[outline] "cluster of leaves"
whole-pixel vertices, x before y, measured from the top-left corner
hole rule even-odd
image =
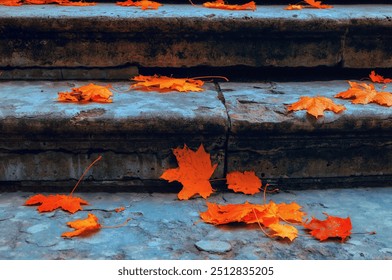
[[[371,71],[369,78],[373,83],[358,82],[348,81],[349,89],[339,93],[334,96],[335,98],[350,99],[353,104],[362,104],[375,103],[384,106],[392,107],[392,93],[385,91],[378,91],[375,86],[374,83],[384,84],[391,83],[392,79],[386,78],[375,73],[375,71]],[[317,118],[323,116],[323,112],[326,110],[338,113],[342,112],[346,110],[346,106],[335,104],[330,98],[318,96],[314,97],[304,96],[300,98],[300,100],[287,106],[288,111],[307,110],[307,113]]]
[[[18,6],[24,4],[33,4],[37,5],[42,4],[57,4],[67,6],[90,6],[95,5],[95,2],[82,2],[84,1],[73,2],[69,0],[0,0],[0,5],[14,6]],[[216,9],[229,10],[256,10],[256,5],[255,1],[251,1],[247,3],[243,4],[228,4],[223,0],[214,0],[216,1],[207,2],[203,3],[203,7]],[[330,5],[324,4],[320,1],[310,0],[305,0],[295,4],[290,4],[284,9],[289,10],[301,10],[305,8],[328,9],[333,7]],[[143,10],[152,9],[158,9],[162,4],[158,2],[154,1],[146,0],[140,0],[136,1],[132,0],[127,0],[123,2],[116,2],[116,5],[123,6],[132,6],[139,7]],[[195,7],[191,0],[188,1]]]
[[[327,215],[327,219],[323,221],[312,218],[310,222],[304,220],[306,213],[301,211],[301,206],[294,202],[289,204],[283,203],[277,204],[272,201],[266,203],[265,195],[268,184],[264,188],[264,204],[254,204],[247,202],[240,204],[231,204],[223,205],[207,202],[207,211],[200,213],[201,219],[205,222],[217,225],[232,223],[257,223],[265,234],[270,237],[288,238],[292,242],[298,235],[298,229],[292,224],[301,225],[308,230],[310,234],[321,241],[330,238],[338,237],[344,241],[351,233],[352,225],[349,217],[345,218],[336,217]],[[198,195],[206,199],[214,192],[210,182],[210,179],[218,164],[212,164],[210,156],[205,150],[202,144],[195,152],[186,146],[172,149],[178,163],[178,167],[165,170],[161,177],[169,182],[177,181],[181,183],[182,189],[178,194],[179,200],[186,200]],[[256,175],[254,171],[247,171],[243,172],[235,171],[227,174],[226,181],[228,188],[234,191],[252,195],[260,192],[262,188],[262,182]]]
[[[25,206],[29,206],[40,205],[36,208],[40,213],[53,211],[59,208],[72,214],[76,213],[78,211],[83,210],[82,205],[88,205],[89,203],[85,200],[75,196],[73,196],[73,191],[74,192],[85,175],[92,166],[97,162],[103,158],[100,156],[89,165],[80,178],[69,195],[59,194],[46,196],[41,194],[37,194],[32,196],[25,201]],[[85,236],[90,235],[94,233],[103,228],[99,222],[98,218],[92,213],[88,213],[87,219],[80,219],[73,221],[67,223],[68,226],[74,229],[74,231],[69,232],[65,232],[60,236],[67,238],[71,238],[77,236]],[[126,209],[123,207],[119,207],[113,210],[113,211],[118,213],[123,211]]]

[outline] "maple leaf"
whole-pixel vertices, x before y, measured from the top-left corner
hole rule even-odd
[[[82,209],[81,205],[88,205],[88,202],[80,198],[72,196],[74,192],[85,175],[92,166],[97,162],[103,158],[100,156],[92,162],[86,169],[81,176],[69,195],[58,195],[60,194],[52,195],[47,196],[40,194],[35,195],[29,198],[25,203],[26,206],[37,205],[41,205],[36,209],[40,212],[49,212],[54,210],[60,208],[73,214],[74,213]]]
[[[190,150],[185,144],[183,148],[175,148],[173,151],[178,163],[179,168],[168,169],[162,174],[160,178],[167,180],[170,182],[175,181],[180,182],[183,186],[182,190],[178,194],[178,198],[181,200],[188,199],[198,194],[205,198],[207,198],[213,191],[212,187],[209,181],[217,166],[217,164],[212,165],[210,155],[205,150],[202,143],[196,152]]]
[[[137,82],[131,86],[132,88],[145,91],[157,91],[163,93],[172,91],[187,92],[191,91],[198,92],[204,91],[201,87],[204,83],[203,81],[194,79],[186,78],[175,78],[164,76],[157,76],[159,75],[149,76],[140,75],[131,79]]]
[[[74,213],[82,209],[81,205],[88,205],[88,202],[78,197],[66,195],[58,195],[60,194],[46,196],[41,194],[37,194],[29,198],[24,204],[28,206],[37,205],[41,205],[36,209],[40,212],[49,212],[54,210],[60,208],[73,214]]]
[[[375,73],[375,71],[371,71],[371,74],[370,72],[369,78],[370,78],[372,82],[377,83],[392,83],[392,79],[390,78],[385,78],[382,76]]]
[[[303,207],[294,202],[293,202],[289,204],[283,203],[281,203],[277,205],[278,207],[277,214],[279,218],[285,221],[295,222],[302,223],[303,219],[303,217],[307,214],[299,210]]]
[[[312,7],[320,9],[326,9],[333,8],[333,6],[332,5],[322,4],[322,2],[321,1],[309,0],[304,0],[304,2],[305,2],[311,6]]]
[[[323,112],[326,110],[332,111],[336,113],[340,113],[346,109],[343,105],[338,105],[334,103],[331,99],[324,97],[319,96],[315,97],[302,96],[300,100],[288,106],[288,110],[291,111],[303,110],[307,110],[307,112],[317,118],[324,115]]]
[[[388,92],[381,92],[376,90],[374,84],[360,83],[348,81],[350,88],[347,90],[339,93],[334,96],[338,98],[348,99],[352,99],[352,104],[361,104],[376,103],[380,105],[391,107],[392,105],[392,93]]]
[[[139,1],[128,0],[124,2],[116,2],[116,5],[123,6],[136,6],[141,7],[142,10],[153,9],[158,9],[158,8],[163,5],[159,3],[154,1],[143,0]]]
[[[244,194],[248,194],[252,195],[259,192],[262,185],[262,184],[261,180],[257,177],[254,171],[247,171],[243,172],[236,171],[229,173],[228,173],[226,177],[228,188],[234,190],[234,192],[243,192]]]
[[[72,92],[58,92],[58,101],[63,102],[76,102],[81,103],[88,102],[111,103],[112,99],[111,98],[113,94],[109,89],[111,87],[110,85],[104,86],[96,85],[90,82],[90,84],[82,86],[78,88],[72,88]]]
[[[67,223],[67,225],[76,230],[69,232],[65,232],[61,235],[62,237],[71,238],[77,236],[86,236],[98,231],[101,227],[102,226],[98,223],[98,219],[94,214],[88,213],[88,217],[85,219],[80,219],[73,221]]]
[[[206,2],[202,5],[207,8],[212,8],[228,10],[256,10],[256,3],[253,1],[240,5],[229,5],[224,3],[224,0],[217,0],[214,2]]]
[[[18,6],[22,5],[21,1],[23,0],[0,0],[0,5],[9,6]]]
[[[347,237],[351,235],[352,226],[351,221],[349,217],[343,218],[332,216],[327,215],[329,214],[324,213],[327,217],[327,219],[323,221],[313,218],[310,222],[303,225],[306,229],[310,230],[310,234],[321,241],[331,238],[338,237],[345,241]]]
[[[268,226],[269,229],[273,230],[274,233],[271,234],[271,236],[276,237],[287,238],[291,241],[292,241],[298,236],[298,232],[297,228],[291,225],[284,224],[278,223],[273,223]]]
[[[287,10],[301,10],[305,7],[303,5],[295,4],[290,4],[284,9]]]

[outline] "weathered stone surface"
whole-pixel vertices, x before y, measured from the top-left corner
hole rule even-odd
[[[211,253],[222,254],[227,252],[231,250],[232,248],[232,246],[228,242],[212,240],[202,240],[195,243],[196,248],[202,251],[205,251]]]
[[[355,234],[376,231],[377,235],[354,234],[344,243],[334,240],[320,242],[303,233],[291,243],[268,238],[262,233],[257,225],[238,225],[214,226],[200,221],[199,212],[206,211],[206,200],[199,198],[180,202],[175,194],[141,193],[78,193],[79,196],[88,201],[90,205],[84,207],[85,211],[81,211],[72,215],[60,210],[45,214],[38,213],[35,207],[22,206],[27,197],[33,194],[29,192],[0,193],[0,208],[13,213],[14,217],[0,221],[0,259],[168,259],[172,260],[185,259],[256,259],[327,259],[331,260],[340,259],[392,259],[392,237],[390,233],[392,225],[390,206],[392,202],[392,188],[376,188],[366,189],[339,189],[294,191],[269,194],[268,198],[278,203],[296,201],[310,217],[325,219],[323,212],[344,218],[350,216]],[[103,226],[121,225],[126,219],[132,218],[125,226],[118,228],[103,228],[92,236],[83,238],[65,239],[60,237],[63,232],[70,230],[65,224],[71,220],[85,218],[88,212],[96,215]],[[249,196],[236,193],[216,193],[208,201],[222,204],[251,202],[260,204],[260,196]],[[218,240],[231,245],[231,251],[221,254],[198,250],[194,244],[201,240]],[[116,213],[112,210],[121,206],[125,207],[124,212]]]
[[[391,39],[392,22],[388,20],[388,15],[392,14],[392,5],[369,5],[338,6],[327,10],[309,9],[298,12],[284,10],[284,6],[261,6],[255,11],[238,11],[232,12],[195,7],[191,5],[165,5],[157,10],[128,9],[111,4],[100,4],[91,7],[29,6],[19,8],[0,6],[0,67],[114,67],[128,64],[149,67],[231,66],[236,65],[290,67],[338,66],[360,68],[392,67],[392,52],[388,43]]]
[[[110,104],[82,104],[60,103],[56,101],[58,91],[69,91],[71,87],[83,85],[87,82],[2,82],[0,96],[2,101],[0,105],[0,153],[2,160],[0,167],[0,181],[4,184],[11,182],[18,182],[23,185],[45,184],[50,185],[70,185],[69,179],[77,179],[83,171],[100,154],[104,158],[91,172],[87,181],[110,185],[114,184],[144,186],[149,179],[157,184],[164,183],[159,178],[165,169],[177,166],[172,149],[185,144],[194,149],[202,143],[212,155],[214,162],[220,163],[214,176],[223,177],[225,143],[228,124],[226,111],[212,85],[206,85],[206,91],[198,93],[182,93],[160,94],[156,92],[144,92],[129,90],[130,83],[113,83],[114,102]]]
[[[392,176],[392,168],[388,163],[392,157],[392,143],[391,139],[392,113],[391,108],[380,106],[375,104],[361,105],[353,105],[348,100],[334,99],[336,103],[345,105],[347,110],[340,114],[326,112],[324,117],[317,119],[308,115],[306,111],[288,112],[285,105],[298,101],[299,97],[304,95],[313,96],[320,95],[332,98],[336,94],[347,89],[349,85],[344,81],[329,81],[327,82],[311,82],[235,84],[231,83],[221,85],[231,123],[231,127],[228,141],[227,166],[228,171],[239,170],[255,170],[258,176],[265,179],[270,183],[280,185],[280,187],[335,186],[339,187],[388,184]]]

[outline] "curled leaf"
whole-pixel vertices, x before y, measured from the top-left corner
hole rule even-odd
[[[261,180],[257,177],[254,171],[247,171],[243,172],[236,171],[229,173],[228,173],[226,177],[228,188],[234,190],[234,192],[243,192],[244,194],[248,194],[252,195],[257,193],[260,192],[260,187],[261,189],[262,184]]]
[[[182,200],[190,198],[198,194],[205,198],[211,195],[213,191],[212,187],[209,181],[217,166],[217,164],[212,165],[210,155],[205,150],[202,144],[201,144],[197,151],[193,151],[184,144],[184,148],[177,148],[173,150],[173,152],[177,160],[179,167],[166,170],[161,176],[160,178],[167,180],[170,182],[177,181],[183,185],[183,189],[178,194],[178,198]]]
[[[392,79],[390,78],[385,78],[382,76],[375,73],[375,71],[371,71],[370,76],[369,74],[369,78],[370,78],[372,82],[376,83],[380,83],[384,84],[388,83],[392,83]]]
[[[85,219],[80,219],[73,221],[67,223],[67,225],[76,230],[69,232],[65,232],[61,235],[62,237],[71,238],[77,236],[84,236],[89,235],[96,232],[100,230],[101,226],[98,222],[98,219],[94,214],[88,213],[88,217]]]
[[[287,107],[288,111],[307,110],[307,112],[317,118],[323,116],[325,110],[332,111],[335,113],[339,113],[345,110],[346,108],[342,105],[335,104],[331,99],[324,97],[319,96],[315,97],[302,96],[300,100],[292,104]]]

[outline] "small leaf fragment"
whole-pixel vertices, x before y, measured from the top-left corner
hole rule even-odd
[[[241,192],[245,194],[249,194],[252,195],[257,193],[260,192],[260,188],[262,187],[262,183],[261,181],[256,175],[254,171],[247,171],[243,172],[235,171],[227,174],[226,178],[228,186],[228,188],[233,190],[235,192]]]
[[[76,230],[69,232],[65,232],[61,235],[62,237],[71,238],[77,236],[84,236],[89,235],[96,232],[101,229],[101,225],[98,223],[98,219],[94,214],[88,213],[88,217],[85,219],[80,219],[73,221],[67,223],[67,225]]]

